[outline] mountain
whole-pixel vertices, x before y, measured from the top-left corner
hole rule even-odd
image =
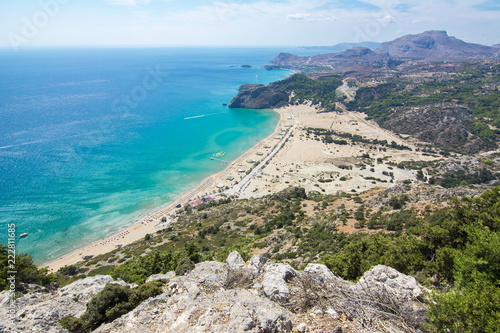
[[[298,56],[288,53],[281,53],[269,62],[274,64],[265,67],[269,69],[281,68],[286,69],[313,70],[318,68],[331,69],[363,67],[369,69],[387,67],[391,68],[408,61],[435,62],[447,61],[451,62],[478,61],[492,59],[500,59],[499,45],[491,46],[469,43],[448,35],[446,31],[427,31],[416,35],[407,35],[382,44],[373,51],[369,48],[358,46],[341,52],[324,54],[307,57]]]
[[[332,53],[336,53],[340,52],[356,47],[364,47],[373,50],[380,46],[382,44],[377,42],[365,41],[366,42],[354,43],[340,43],[330,46],[309,46],[303,47],[304,49],[311,50],[328,50],[332,52]]]
[[[269,62],[277,65],[281,68],[291,67],[300,68],[326,67],[332,69],[341,67],[360,66],[365,66],[378,68],[381,67],[390,67],[402,63],[385,54],[378,54],[366,47],[356,47],[337,53],[321,54],[309,57],[302,57],[287,53],[281,53]],[[268,66],[265,68],[273,68],[273,66]]]
[[[392,41],[381,44],[374,52],[378,54],[400,59],[424,60],[429,62],[446,61],[461,61],[482,60],[494,58],[499,59],[499,52],[498,48],[491,47],[478,44],[468,43],[454,37],[449,37],[446,31],[427,31],[419,34],[403,36]]]

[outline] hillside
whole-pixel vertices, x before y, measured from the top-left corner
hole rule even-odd
[[[378,54],[387,55],[399,59],[423,60],[429,62],[447,61],[448,62],[476,61],[496,58],[499,59],[500,55],[497,49],[487,46],[478,44],[468,43],[454,37],[450,37],[445,31],[427,31],[420,34],[403,36],[392,41],[383,43],[373,51]]]
[[[444,151],[466,154],[474,154],[498,149],[500,118],[500,93],[498,89],[500,82],[500,65],[495,62],[489,63],[475,62],[477,63],[431,64],[402,64],[394,68],[381,68],[375,71],[360,74],[351,72],[347,75],[335,75],[324,71],[311,74],[307,77],[303,74],[295,74],[284,80],[272,83],[267,86],[241,87],[240,92],[231,102],[230,107],[262,108],[274,108],[302,103],[308,101],[323,111],[347,110],[363,112],[382,127],[400,135],[409,135]],[[339,83],[343,78],[343,86]],[[347,89],[352,92],[346,94]]]
[[[76,332],[89,325],[94,328],[106,321],[96,332],[133,332],[141,329],[145,332],[175,331],[179,328],[204,332],[235,330],[285,332],[305,326],[312,332],[336,329],[343,332],[436,331],[451,327],[467,332],[493,332],[498,323],[499,290],[495,286],[499,278],[499,257],[494,254],[499,245],[499,188],[495,188],[474,199],[455,200],[446,208],[447,197],[466,192],[455,191],[448,194],[428,186],[412,190],[394,189],[360,195],[340,194],[336,196],[305,192],[297,187],[269,197],[246,200],[223,200],[196,210],[185,208],[177,223],[136,243],[92,259],[80,265],[61,269],[59,281],[77,281],[61,289],[52,284],[45,288],[20,283],[19,288],[25,296],[19,298],[20,314],[13,325],[32,328],[32,332],[67,332],[54,324],[68,314],[82,319],[68,317],[61,323]],[[421,284],[434,290],[429,303],[422,294]],[[0,295],[3,312],[7,311],[8,291]],[[95,322],[90,319],[102,306],[106,309]],[[474,313],[463,314],[460,310],[465,306],[475,307]],[[343,226],[354,224],[357,229],[342,232]],[[4,322],[2,331],[11,333],[11,324]],[[455,301],[456,293],[462,295],[460,304]],[[100,302],[113,296],[117,295],[115,301]],[[206,262],[213,259],[228,263]],[[230,252],[237,248],[242,255]],[[405,274],[414,275],[419,283]],[[103,277],[98,274],[108,274],[112,277]],[[434,208],[424,203],[433,202]],[[319,262],[327,265],[311,265]]]
[[[349,109],[365,112],[370,118],[375,119],[379,125],[397,133],[410,135],[434,145],[444,150],[468,154],[473,154],[498,148],[498,127],[500,123],[500,94],[498,87],[500,80],[500,64],[470,63],[466,65],[444,67],[440,65],[422,65],[411,68],[405,67],[400,69],[391,77],[381,78],[380,84],[363,87],[357,90],[355,100],[349,103]]]
[[[323,54],[307,57],[302,57],[283,52],[269,62],[273,64],[265,67],[269,69],[298,69],[304,72],[323,70],[335,70],[340,71],[350,68],[354,69],[360,67],[370,71],[384,67],[395,67],[404,63],[415,62],[428,63],[444,61],[449,62],[496,60],[500,59],[498,48],[465,42],[457,38],[448,36],[445,31],[428,31],[415,35],[408,35],[383,43],[372,51],[371,49],[357,46],[347,50],[336,53]]]

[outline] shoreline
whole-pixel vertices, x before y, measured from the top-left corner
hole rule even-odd
[[[37,266],[41,268],[47,268],[51,271],[56,271],[62,267],[75,264],[84,260],[83,256],[96,256],[110,252],[119,247],[123,247],[143,238],[147,235],[167,227],[174,222],[175,214],[179,207],[198,199],[219,196],[223,187],[229,193],[238,183],[246,178],[248,170],[270,154],[278,145],[275,139],[283,129],[285,118],[285,109],[272,109],[271,112],[276,112],[279,116],[278,122],[273,132],[246,151],[232,162],[228,162],[226,168],[205,178],[194,188],[188,191],[176,199],[151,213],[143,217],[133,224],[111,235],[72,251],[58,258]],[[249,160],[254,160],[254,163],[249,163]],[[162,223],[162,218],[167,220]]]
[[[83,260],[83,256],[104,254],[122,246],[130,244],[175,222],[176,206],[191,203],[194,207],[203,203],[202,198],[210,200],[220,195],[233,196],[240,198],[260,197],[276,193],[291,186],[303,187],[307,193],[316,192],[327,194],[343,193],[360,193],[377,188],[388,188],[415,178],[415,171],[392,167],[403,161],[414,160],[428,161],[436,158],[415,150],[419,141],[404,139],[387,130],[381,128],[372,120],[367,120],[365,115],[355,111],[346,112],[318,113],[316,108],[308,104],[301,104],[271,110],[280,116],[275,129],[271,134],[257,143],[232,162],[216,159],[218,161],[227,163],[227,168],[206,178],[197,186],[170,203],[143,218],[133,225],[121,231],[40,266],[55,270],[66,265],[71,265]],[[388,147],[377,147],[371,144],[359,144],[355,142],[343,145],[324,142],[310,133],[308,128],[320,128],[359,135],[371,139],[393,141],[400,145],[409,146],[412,150],[399,150]],[[365,160],[364,154],[369,154],[371,161]],[[161,223],[162,217],[166,218],[167,222]]]

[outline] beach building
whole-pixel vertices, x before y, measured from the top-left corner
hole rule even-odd
[[[196,208],[201,205],[204,204],[204,201],[200,199],[190,202],[189,203],[190,207],[194,209],[195,208]]]

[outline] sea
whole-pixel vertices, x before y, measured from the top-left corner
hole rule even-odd
[[[8,244],[8,225],[16,225],[16,252],[30,254],[35,264],[43,264],[131,225],[154,210],[174,200],[200,183],[204,178],[223,169],[223,164],[209,159],[214,154],[223,150],[227,161],[233,160],[271,133],[277,124],[279,115],[270,110],[231,109],[226,106],[236,94],[239,85],[249,83],[267,84],[290,75],[287,71],[262,69],[277,53],[285,51],[305,55],[308,51],[298,48],[240,47],[84,48],[28,48],[15,53],[8,49],[0,49],[0,228],[0,243]],[[18,236],[28,232],[24,239]]]

